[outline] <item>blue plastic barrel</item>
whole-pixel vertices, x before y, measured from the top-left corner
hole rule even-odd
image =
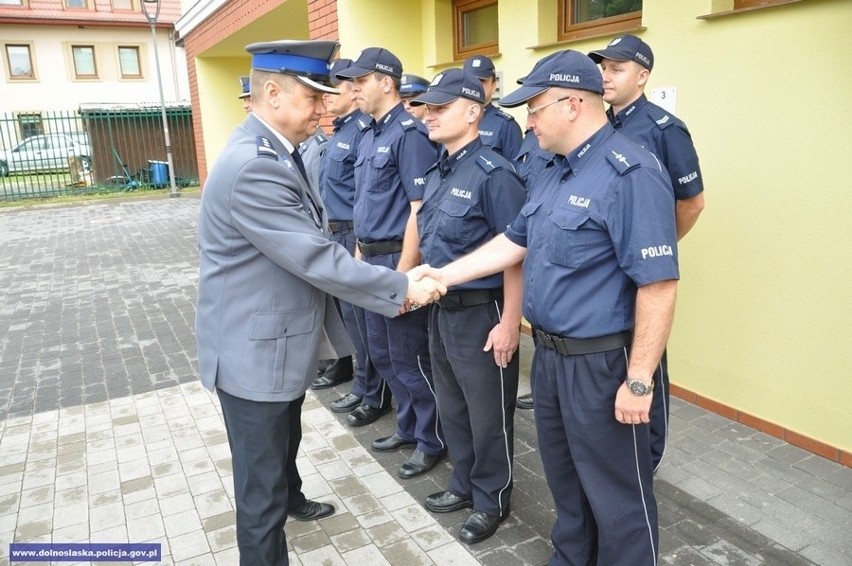
[[[151,185],[154,187],[163,187],[169,184],[169,180],[168,163],[163,161],[158,161],[148,160],[149,165]]]

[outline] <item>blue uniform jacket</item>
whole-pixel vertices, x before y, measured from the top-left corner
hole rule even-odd
[[[424,262],[436,267],[441,267],[470,252],[504,231],[520,211],[525,199],[523,184],[510,162],[476,139],[453,155],[444,154],[439,162],[429,170],[423,203],[417,215],[421,254]],[[502,272],[458,286],[456,290],[473,289],[486,289],[502,287]]]
[[[512,116],[491,104],[484,106],[484,114],[480,124],[480,137],[484,143],[509,160],[514,159],[520,148],[522,140],[521,128]]]
[[[669,174],[676,199],[680,200],[694,197],[703,191],[703,183],[697,154],[685,123],[672,114],[657,105],[649,102],[643,93],[634,103],[615,114],[609,109],[608,114],[610,121],[618,131],[658,157]]]
[[[531,324],[548,332],[574,338],[591,338],[633,329],[637,287],[659,281],[679,278],[673,197],[668,178],[655,157],[628,140],[607,124],[568,156],[556,156],[538,180],[521,212],[506,232],[510,241],[528,249],[524,264],[524,315]]]
[[[437,147],[429,140],[426,127],[404,110],[401,102],[365,132],[361,142],[355,167],[356,192],[353,217],[356,237],[363,242],[402,240],[410,213],[410,202],[422,200],[425,183],[425,172],[437,160]]]
[[[358,148],[364,132],[369,128],[372,118],[363,114],[359,109],[343,117],[336,118],[333,123],[334,133],[323,155],[319,173],[319,184],[320,192],[330,220],[339,221],[352,221],[353,211],[355,192],[355,164],[358,154]]]

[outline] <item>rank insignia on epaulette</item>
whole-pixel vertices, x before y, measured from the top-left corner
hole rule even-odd
[[[257,136],[256,140],[257,148],[257,155],[262,156],[271,157],[278,160],[278,155],[272,145],[271,141],[267,138],[263,136]]]

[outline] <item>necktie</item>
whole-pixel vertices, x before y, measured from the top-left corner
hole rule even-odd
[[[304,180],[308,182],[308,176],[303,162],[300,155],[298,148],[295,148],[291,155]]]

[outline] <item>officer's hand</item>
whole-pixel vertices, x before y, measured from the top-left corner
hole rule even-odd
[[[519,327],[501,323],[497,325],[489,332],[487,341],[482,351],[488,351],[493,348],[495,363],[502,368],[506,368],[510,362],[519,345]]]
[[[443,281],[443,274],[441,270],[437,268],[434,268],[427,264],[423,264],[415,267],[410,270],[407,273],[409,277],[415,280],[419,280],[424,277],[429,277],[437,281]]]
[[[447,292],[446,286],[430,277],[424,276],[419,279],[415,279],[410,272],[408,273],[409,283],[405,299],[416,305],[425,305],[435,301]]]
[[[645,396],[637,396],[630,392],[625,383],[622,383],[617,392],[615,402],[615,417],[617,421],[623,424],[637,424],[648,423],[650,420],[650,408],[653,396],[653,393]]]

